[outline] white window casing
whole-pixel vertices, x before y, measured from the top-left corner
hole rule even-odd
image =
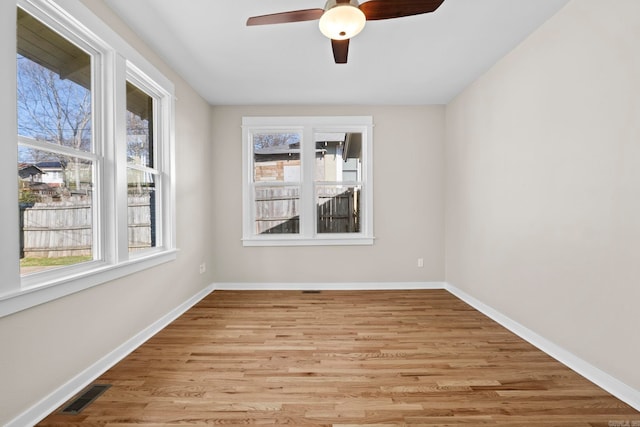
[[[243,117],[242,125],[243,187],[243,233],[242,240],[244,246],[302,246],[325,245],[370,245],[374,243],[373,224],[373,175],[372,138],[373,120],[371,116],[349,116],[327,117],[293,116],[295,117]],[[276,234],[256,234],[256,215],[255,188],[263,186],[286,187],[291,185],[287,178],[279,182],[254,182],[254,135],[263,133],[297,133],[301,135],[300,152],[300,189],[298,210],[299,232]],[[337,172],[338,181],[325,182],[316,180],[316,134],[355,133],[362,135],[362,151],[361,155],[362,171],[357,181],[341,181],[341,172]],[[360,189],[360,201],[359,232],[318,232],[318,208],[316,204],[316,189],[321,186],[356,187]]]

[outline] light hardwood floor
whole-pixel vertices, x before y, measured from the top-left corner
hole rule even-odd
[[[263,291],[216,291],[95,381],[113,386],[79,415],[50,414],[40,425],[100,425],[117,426],[215,424],[319,426],[476,425],[525,426],[604,426],[640,423],[640,413],[610,395],[443,290],[405,291],[326,291],[315,293]]]

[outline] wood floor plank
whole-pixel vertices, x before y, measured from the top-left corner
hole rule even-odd
[[[226,424],[355,427],[478,425],[483,426],[607,426],[611,423],[640,423],[640,413],[556,361],[443,290],[407,291],[325,291],[316,294],[288,291],[218,291],[214,292],[95,381],[113,385],[79,415],[62,415],[58,409],[41,422],[40,426],[170,426]]]

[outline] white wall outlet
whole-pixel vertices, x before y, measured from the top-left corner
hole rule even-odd
[[[205,264],[204,262],[200,264],[199,269],[200,274],[202,274],[206,272],[206,262]]]
[[[422,258],[418,258],[417,261],[417,267],[421,268],[424,267],[424,259]]]

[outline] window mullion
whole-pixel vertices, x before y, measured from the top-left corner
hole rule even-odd
[[[312,127],[306,126],[303,132],[303,137],[301,154],[302,160],[302,175],[300,207],[300,225],[301,237],[310,238],[315,235],[315,209],[314,196],[315,190],[314,185],[315,163],[315,154],[314,131]]]
[[[113,112],[114,132],[114,150],[115,162],[114,166],[115,204],[114,226],[115,246],[115,258],[117,262],[122,262],[128,260],[128,217],[127,180],[127,147],[126,134],[127,130],[126,117],[126,91],[127,67],[125,59],[118,55],[116,59],[113,82],[114,86],[114,108]]]
[[[102,260],[106,258],[106,231],[108,227],[106,218],[109,216],[106,210],[108,205],[105,199],[107,193],[105,191],[106,179],[104,135],[107,118],[105,117],[106,109],[104,108],[107,88],[102,84],[105,73],[106,51],[95,53],[92,59],[92,80],[91,84],[92,98],[92,115],[91,120],[93,132],[91,134],[92,142],[91,146],[94,159],[93,164],[93,180],[96,190],[92,195],[93,234],[92,239],[93,244],[92,253],[94,260]]]

